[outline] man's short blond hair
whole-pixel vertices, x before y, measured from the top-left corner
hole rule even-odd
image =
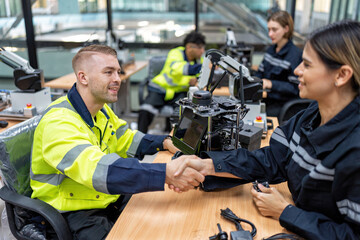
[[[117,58],[117,51],[112,48],[108,46],[104,45],[91,45],[84,47],[78,51],[76,55],[73,57],[72,62],[72,66],[74,71],[76,72],[77,67],[84,57],[86,57],[90,56],[95,53],[102,53],[107,55],[111,55]]]

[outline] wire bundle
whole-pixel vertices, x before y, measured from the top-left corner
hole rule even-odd
[[[233,213],[229,208],[224,209],[226,210],[221,209],[221,216],[222,216],[227,219],[231,221],[235,224],[237,230],[240,231],[244,231],[240,223],[243,222],[247,223],[247,224],[251,225],[252,229],[251,234],[253,238],[256,234],[257,230],[254,224],[251,222],[245,219],[240,218]]]

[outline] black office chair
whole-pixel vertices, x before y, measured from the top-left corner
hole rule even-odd
[[[144,81],[139,84],[139,105],[143,105],[145,98],[144,94],[147,89],[148,86],[152,79],[153,78],[160,73],[165,63],[167,56],[153,56],[149,61],[148,70],[148,74]],[[159,114],[158,116],[167,117],[172,117],[174,114],[174,110],[171,106],[165,105],[160,109]]]
[[[283,124],[293,116],[299,112],[300,111],[307,108],[312,101],[313,103],[313,100],[307,99],[295,99],[288,102],[281,108],[278,119],[279,121],[279,125]]]
[[[149,84],[152,79],[153,78],[160,73],[165,63],[167,56],[153,56],[149,61],[148,70],[148,74],[144,81],[139,84],[139,103],[140,105],[144,103],[145,98],[144,94],[145,90]]]
[[[50,228],[54,234],[48,234],[47,239],[62,239],[67,240],[72,239],[72,235],[70,231],[66,220],[57,210],[50,205],[40,200],[30,198],[32,191],[30,184],[30,163],[33,138],[35,129],[40,120],[41,116],[36,116],[6,130],[0,134],[0,172],[5,185],[0,190],[0,198],[5,201],[6,212],[10,229],[16,239],[27,240],[35,238],[29,236],[29,231],[25,231],[25,228],[29,229],[29,225],[36,231],[42,232],[40,228],[43,227]],[[36,225],[33,223],[39,223]]]

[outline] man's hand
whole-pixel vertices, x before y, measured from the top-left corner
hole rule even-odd
[[[181,151],[176,147],[175,147],[171,139],[167,138],[165,138],[163,142],[163,148],[171,152],[172,153],[176,153],[177,151]]]
[[[191,78],[189,82],[190,87],[191,86],[195,86],[197,83],[197,78]]]
[[[213,163],[211,159],[202,159],[193,155],[183,155],[182,157],[181,155],[182,162],[175,174],[175,176],[177,176],[181,174],[185,169],[190,167],[191,168],[195,169],[205,176],[208,175],[214,175],[215,173],[214,167]]]
[[[271,217],[278,220],[280,216],[283,211],[290,203],[286,201],[284,197],[280,194],[276,188],[270,187],[272,188],[267,188],[262,185],[263,184],[258,184],[259,189],[260,188],[261,192],[257,192],[254,188],[251,189],[251,193],[253,197],[253,200],[258,209],[263,216]]]
[[[175,174],[179,168],[183,163],[186,157],[187,161],[194,159],[194,160],[199,159],[201,159],[195,156],[186,156],[185,155],[173,160],[167,164],[166,169],[166,178],[165,183],[167,183],[168,184],[170,189],[172,189],[176,192],[180,192],[187,191],[194,188],[195,187],[199,186],[200,183],[204,181],[204,175],[192,168],[186,168],[180,173],[176,175]]]

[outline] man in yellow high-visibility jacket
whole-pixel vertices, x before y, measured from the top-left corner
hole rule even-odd
[[[154,117],[164,105],[176,106],[175,102],[179,99],[185,97],[190,86],[196,85],[197,77],[201,69],[202,63],[202,56],[205,50],[205,37],[200,33],[192,31],[185,37],[183,45],[173,49],[168,53],[166,61],[162,70],[158,75],[153,78],[148,86],[148,94],[140,108],[138,120],[138,129],[143,132],[146,133]]]
[[[175,160],[167,164],[138,163],[144,154],[153,154],[159,150],[169,149],[172,153],[177,150],[169,139],[165,136],[154,136],[129,129],[127,123],[117,117],[107,104],[117,101],[117,94],[121,84],[120,73],[120,68],[115,50],[109,47],[100,45],[93,45],[81,49],[73,59],[73,67],[77,77],[77,81],[67,95],[53,102],[45,111],[35,131],[30,176],[31,176],[32,198],[37,198],[53,206],[65,216],[75,239],[104,239],[129,199],[130,195],[134,193],[163,190],[165,183],[176,187],[178,191],[186,191],[196,186],[205,179],[201,173],[189,168],[187,173],[179,177],[173,176],[182,159]]]

